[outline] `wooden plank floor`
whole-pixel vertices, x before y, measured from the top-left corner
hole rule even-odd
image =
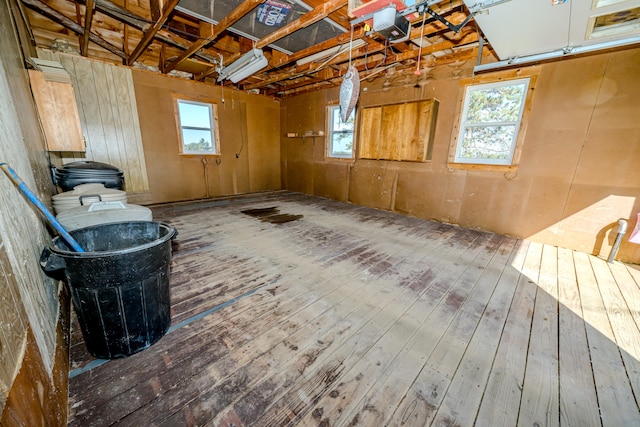
[[[640,269],[606,261],[587,254],[294,193],[276,192],[212,201],[154,207],[154,219],[171,223],[179,230],[171,263],[172,330],[156,344],[128,358],[108,361],[93,360],[87,354],[77,328],[71,335],[70,426],[193,426],[285,426],[472,426],[607,426],[640,425]],[[281,223],[271,223],[241,211],[276,207]]]

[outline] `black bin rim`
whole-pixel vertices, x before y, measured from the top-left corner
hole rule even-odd
[[[167,233],[152,241],[138,245],[131,246],[126,248],[106,251],[95,251],[77,252],[60,248],[57,244],[59,242],[67,246],[63,239],[59,236],[52,239],[48,247],[52,253],[65,258],[102,258],[110,256],[116,256],[123,255],[145,250],[149,248],[154,247],[174,238],[178,232],[172,225],[158,221],[119,221],[93,225],[76,229],[68,232],[72,237],[76,234],[92,229],[106,227],[119,226],[125,224],[147,224],[151,223],[156,224],[161,228],[167,229]]]

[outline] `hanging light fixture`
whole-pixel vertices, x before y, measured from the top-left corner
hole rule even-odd
[[[246,53],[236,61],[220,70],[217,80],[219,82],[228,79],[234,83],[236,83],[254,74],[267,66],[268,62],[267,58],[263,54],[262,50],[254,48]]]

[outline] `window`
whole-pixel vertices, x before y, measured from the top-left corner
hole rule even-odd
[[[178,118],[178,122],[180,129],[181,153],[191,155],[212,155],[219,154],[219,150],[217,125],[217,112],[215,104],[179,99],[177,100]]]
[[[355,117],[355,108],[345,124],[340,118],[340,106],[329,106],[329,136],[328,157],[339,158],[353,158],[354,127]]]
[[[529,85],[529,78],[476,85],[470,85],[466,87],[459,132],[457,138],[455,157],[454,162],[494,165],[512,165],[526,98]]]

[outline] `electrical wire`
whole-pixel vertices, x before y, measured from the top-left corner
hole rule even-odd
[[[349,50],[349,67],[351,67],[352,59],[352,53],[353,39],[354,31],[354,27],[352,24],[351,29],[350,41]]]
[[[239,158],[240,154],[241,154],[245,144],[244,119],[242,109],[242,105],[239,101],[239,109],[238,107],[240,118],[240,124],[241,142],[241,146],[239,150],[235,155],[236,158]]]
[[[384,47],[383,52],[383,57],[381,61],[373,67],[374,68],[369,69],[367,64],[368,50],[368,43],[366,48],[365,57],[365,70],[368,71],[372,71],[376,69],[385,63],[387,59],[387,50],[391,48],[387,39],[385,39]]]

